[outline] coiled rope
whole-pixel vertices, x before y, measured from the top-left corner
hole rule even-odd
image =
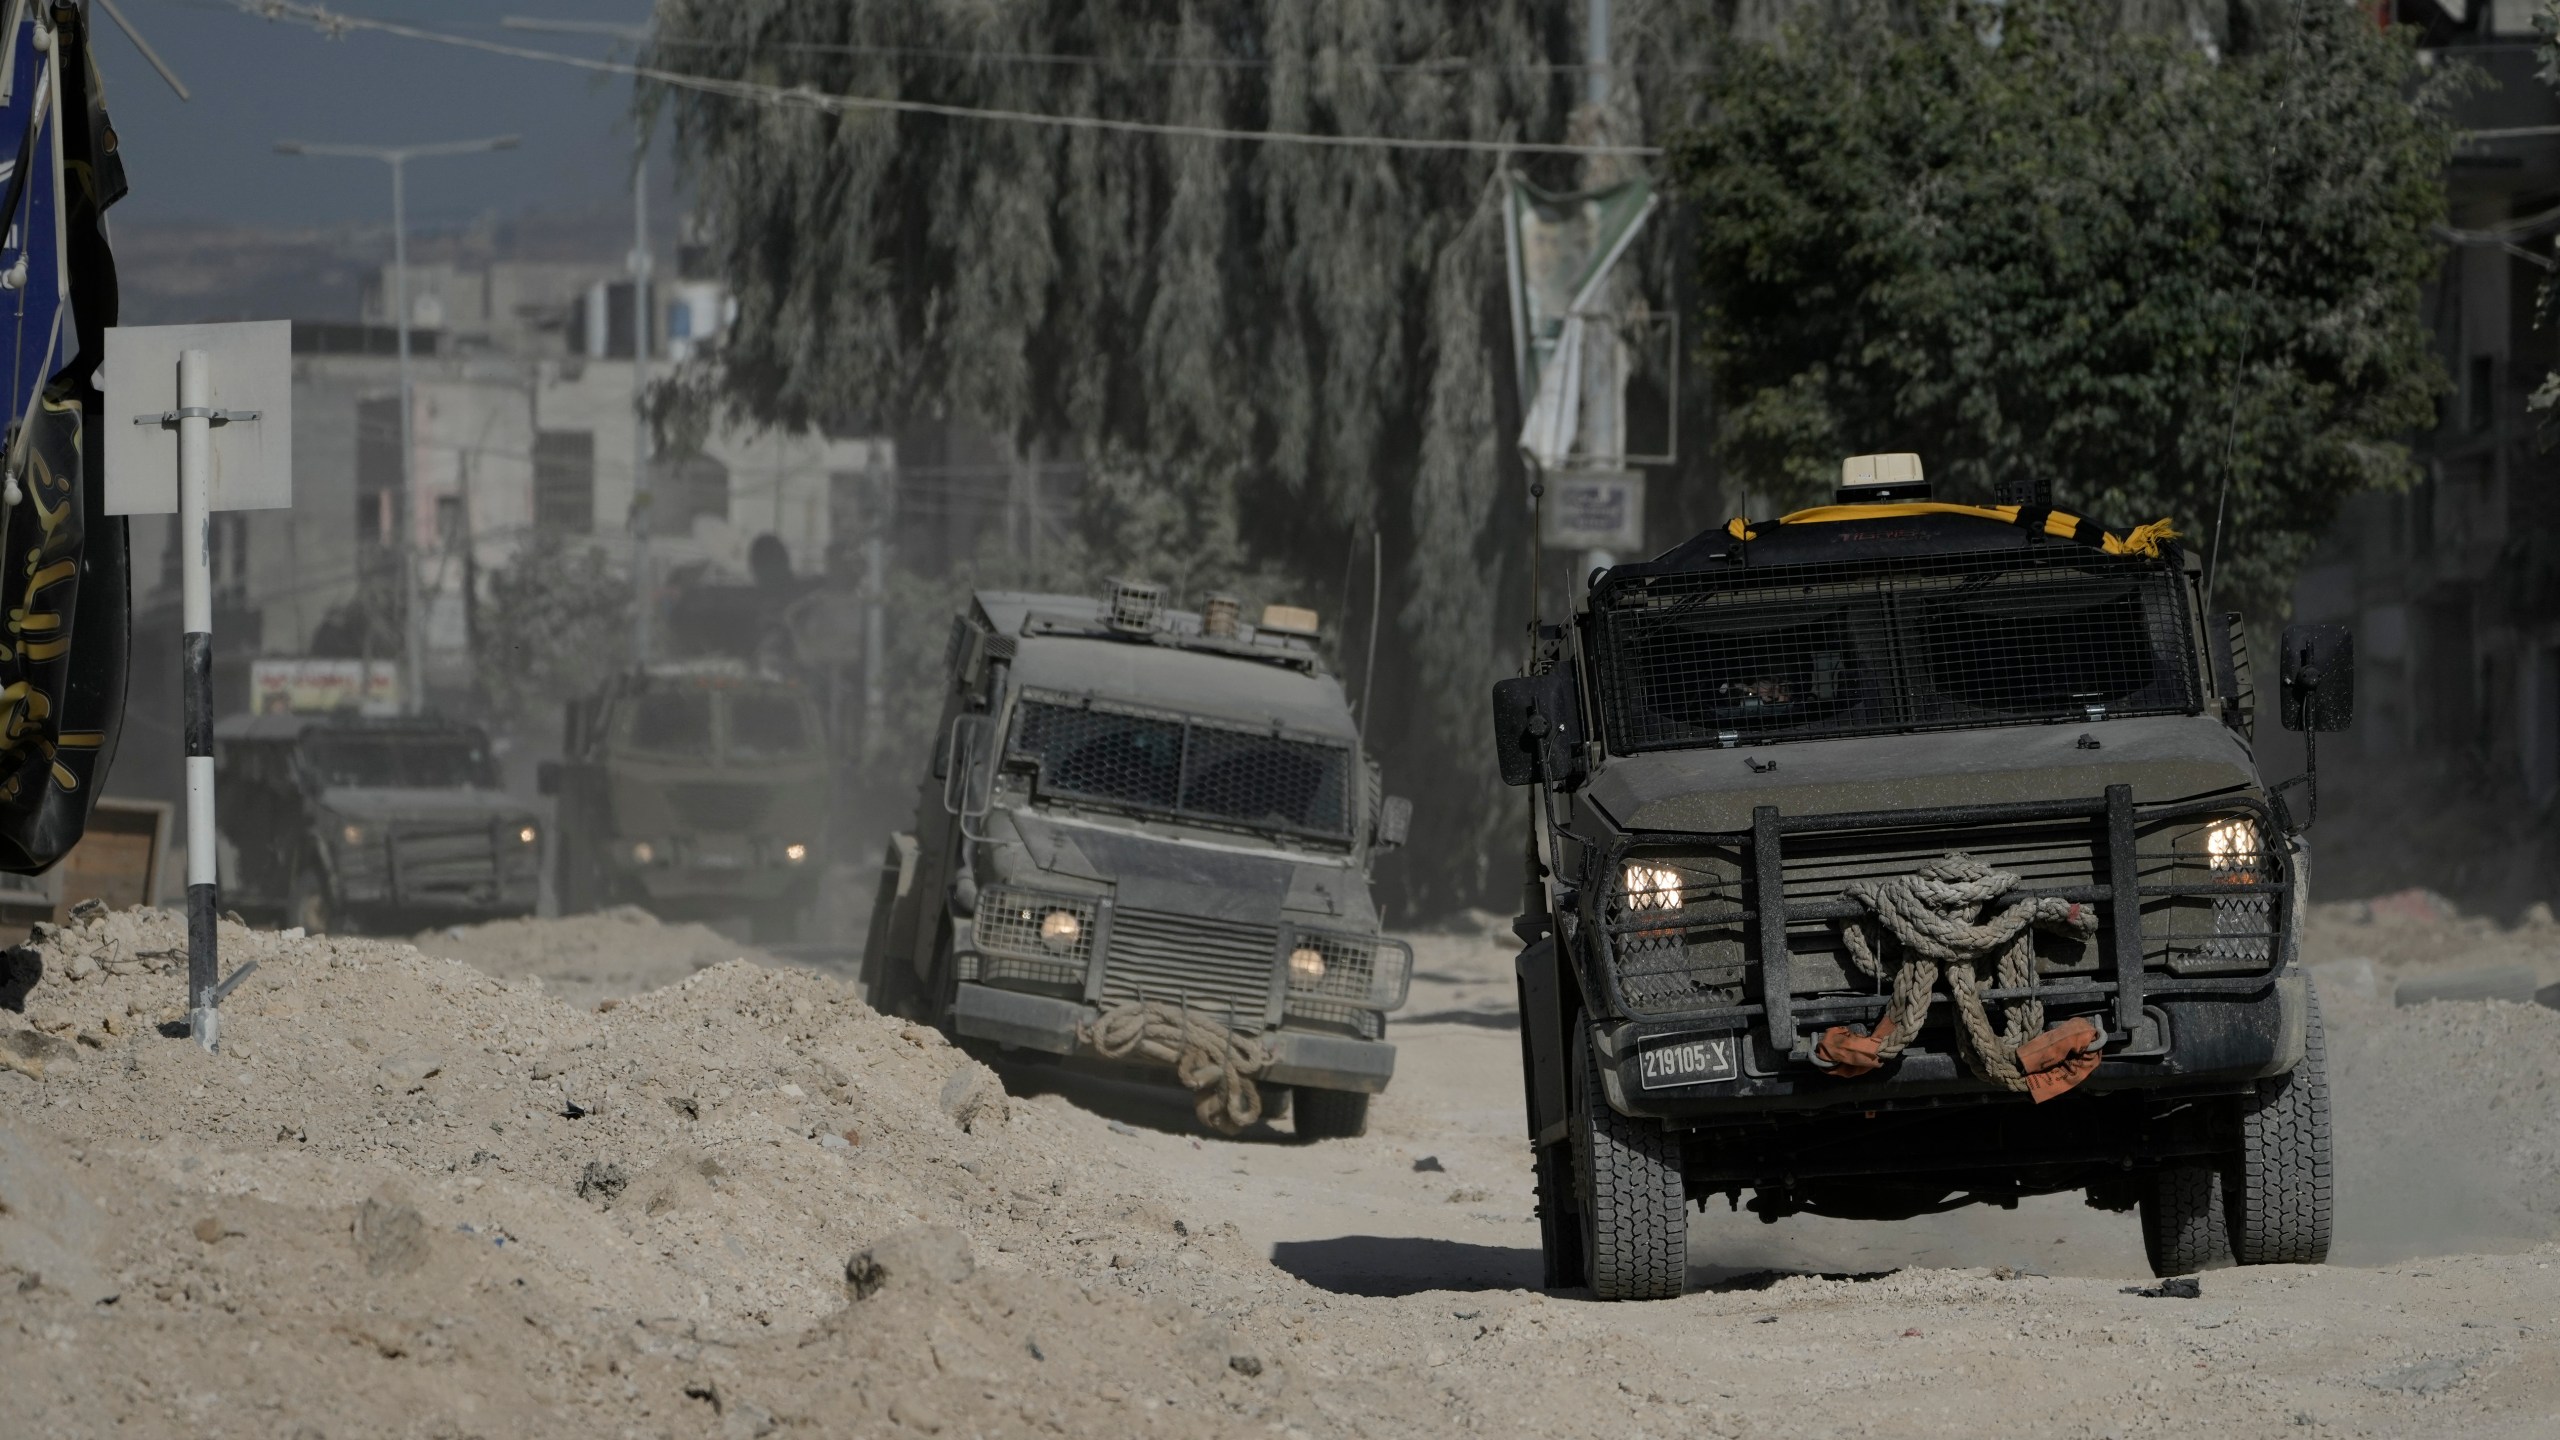
[[[2033,991],[2038,979],[2033,933],[2037,928],[2085,943],[2096,932],[2096,916],[2084,905],[2054,897],[2022,897],[1984,913],[2020,884],[2019,876],[1992,869],[1968,855],[1953,852],[1908,875],[1849,884],[1843,891],[1870,913],[1842,923],[1841,934],[1852,963],[1871,978],[1892,980],[1893,994],[1885,1015],[1868,1035],[1833,1026],[1817,1044],[1814,1055],[1833,1075],[1862,1076],[1903,1052],[1924,1026],[1939,978],[1944,975],[1959,1026],[1959,1050],[1973,1074],[2007,1089],[2029,1093],[2039,1102],[2069,1090],[2095,1068],[2102,1031],[2081,1017],[2047,1031],[2043,1000],[2031,994],[2005,1002],[2003,1027],[1995,1030],[1982,995],[1986,965],[1996,988]],[[1887,960],[1886,937],[1899,947],[1898,964]]]
[[[1255,1080],[1273,1061],[1268,1047],[1256,1037],[1241,1034],[1170,1001],[1123,1001],[1105,1008],[1096,1019],[1078,1025],[1078,1039],[1111,1060],[1138,1058],[1173,1066],[1178,1082],[1195,1094],[1195,1111],[1202,1123],[1223,1134],[1237,1134],[1261,1119],[1262,1102]]]

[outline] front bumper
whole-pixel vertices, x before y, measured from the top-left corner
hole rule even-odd
[[[1730,1025],[1711,1029],[1675,1020],[1604,1025],[1594,1030],[1607,1100],[1620,1113],[1684,1123],[1712,1123],[1762,1113],[1943,1105],[1953,1099],[2001,1099],[2012,1093],[1977,1079],[1953,1053],[1912,1050],[1872,1074],[1847,1080],[1823,1074],[1801,1053],[1780,1055],[1753,1029]],[[2309,983],[2300,968],[2248,981],[2184,982],[2154,976],[2143,1020],[2129,1041],[2112,1047],[2077,1093],[2224,1089],[2291,1070],[2303,1058]],[[1642,1055],[1659,1045],[1701,1039],[1731,1044],[1738,1062],[1734,1079],[1647,1087]],[[2055,1004],[2049,1016],[2058,1020],[2072,1008]]]
[[[1098,1017],[1098,1008],[1078,1001],[965,982],[957,986],[953,1007],[953,1026],[961,1035],[1006,1046],[1064,1056],[1092,1056],[1092,1050],[1078,1039],[1078,1029]],[[1394,1073],[1395,1046],[1385,1042],[1282,1028],[1259,1037],[1274,1055],[1272,1064],[1258,1079],[1266,1083],[1366,1093],[1382,1093]]]

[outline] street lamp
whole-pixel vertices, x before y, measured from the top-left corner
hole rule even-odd
[[[399,549],[404,609],[403,638],[403,709],[416,714],[423,702],[423,624],[417,574],[410,325],[411,317],[406,275],[405,166],[410,159],[465,155],[517,148],[519,136],[504,135],[480,139],[393,147],[278,141],[274,149],[280,154],[327,158],[355,158],[381,161],[390,165],[395,237],[395,299],[399,379],[400,504],[394,540]]]

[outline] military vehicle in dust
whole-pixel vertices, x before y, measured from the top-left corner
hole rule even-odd
[[[317,932],[459,923],[531,914],[539,901],[542,835],[536,811],[504,789],[489,739],[478,727],[437,719],[275,713],[234,717],[217,724],[217,815],[231,864],[221,889],[226,903]]]
[[[803,688],[733,662],[707,661],[630,670],[566,707],[562,760],[542,766],[541,787],[557,799],[554,892],[563,914],[628,903],[672,919],[748,918],[758,940],[793,940],[817,890],[832,784],[820,713]]]
[[[2117,535],[2043,504],[1932,504],[1914,456],[1853,459],[1835,505],[1706,533],[1658,557],[1600,572],[1566,624],[1541,627],[1530,672],[1496,687],[1493,726],[1506,781],[1535,787],[1519,974],[1527,1100],[1548,1281],[1622,1299],[1678,1295],[1685,1277],[1686,1205],[1721,1194],[1772,1221],[1794,1212],[1885,1220],[2072,1190],[2100,1209],[2137,1210],[2151,1264],[2164,1275],[2225,1263],[2319,1262],[2330,1244],[2332,1175],[2321,1016],[2298,952],[2313,793],[2264,783],[2253,754],[2254,690],[2238,616],[2207,613],[2199,566],[2164,523]],[[2284,634],[2281,697],[2287,729],[2343,729],[2352,705],[2352,644],[2342,629],[2302,625]]]
[[[986,1052],[1172,1078],[1194,1092],[1202,1121],[1230,1133],[1287,1107],[1302,1138],[1357,1135],[1395,1063],[1384,1020],[1407,996],[1411,948],[1384,935],[1369,883],[1374,856],[1403,842],[1411,806],[1384,794],[1339,684],[1319,656],[1314,613],[1275,605],[1253,626],[1232,597],[1211,596],[1200,614],[1166,608],[1161,587],[1122,581],[1104,598],[983,591],[955,622],[948,653],[949,693],[912,833],[895,836],[885,859],[862,970],[874,1006],[931,1021]]]

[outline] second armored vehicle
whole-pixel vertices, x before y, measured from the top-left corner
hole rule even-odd
[[[543,786],[558,802],[554,871],[556,900],[564,914],[629,902],[673,919],[747,915],[759,940],[792,940],[816,889],[829,806],[830,774],[818,709],[801,688],[728,662],[704,662],[643,668],[620,676],[567,709],[563,760],[542,770]]]
[[[1383,935],[1369,880],[1373,858],[1404,840],[1410,805],[1383,795],[1341,688],[1318,657],[1312,613],[1276,606],[1248,626],[1231,598],[1213,597],[1200,614],[1165,608],[1160,587],[1125,582],[1104,599],[982,591],[952,630],[946,712],[912,833],[895,837],[885,864],[862,971],[874,1004],[944,1025],[966,1041],[1174,1079],[1195,1092],[1203,1121],[1231,1132],[1288,1103],[1302,1137],[1357,1135],[1394,1069],[1384,1018],[1406,998],[1411,949]]]

